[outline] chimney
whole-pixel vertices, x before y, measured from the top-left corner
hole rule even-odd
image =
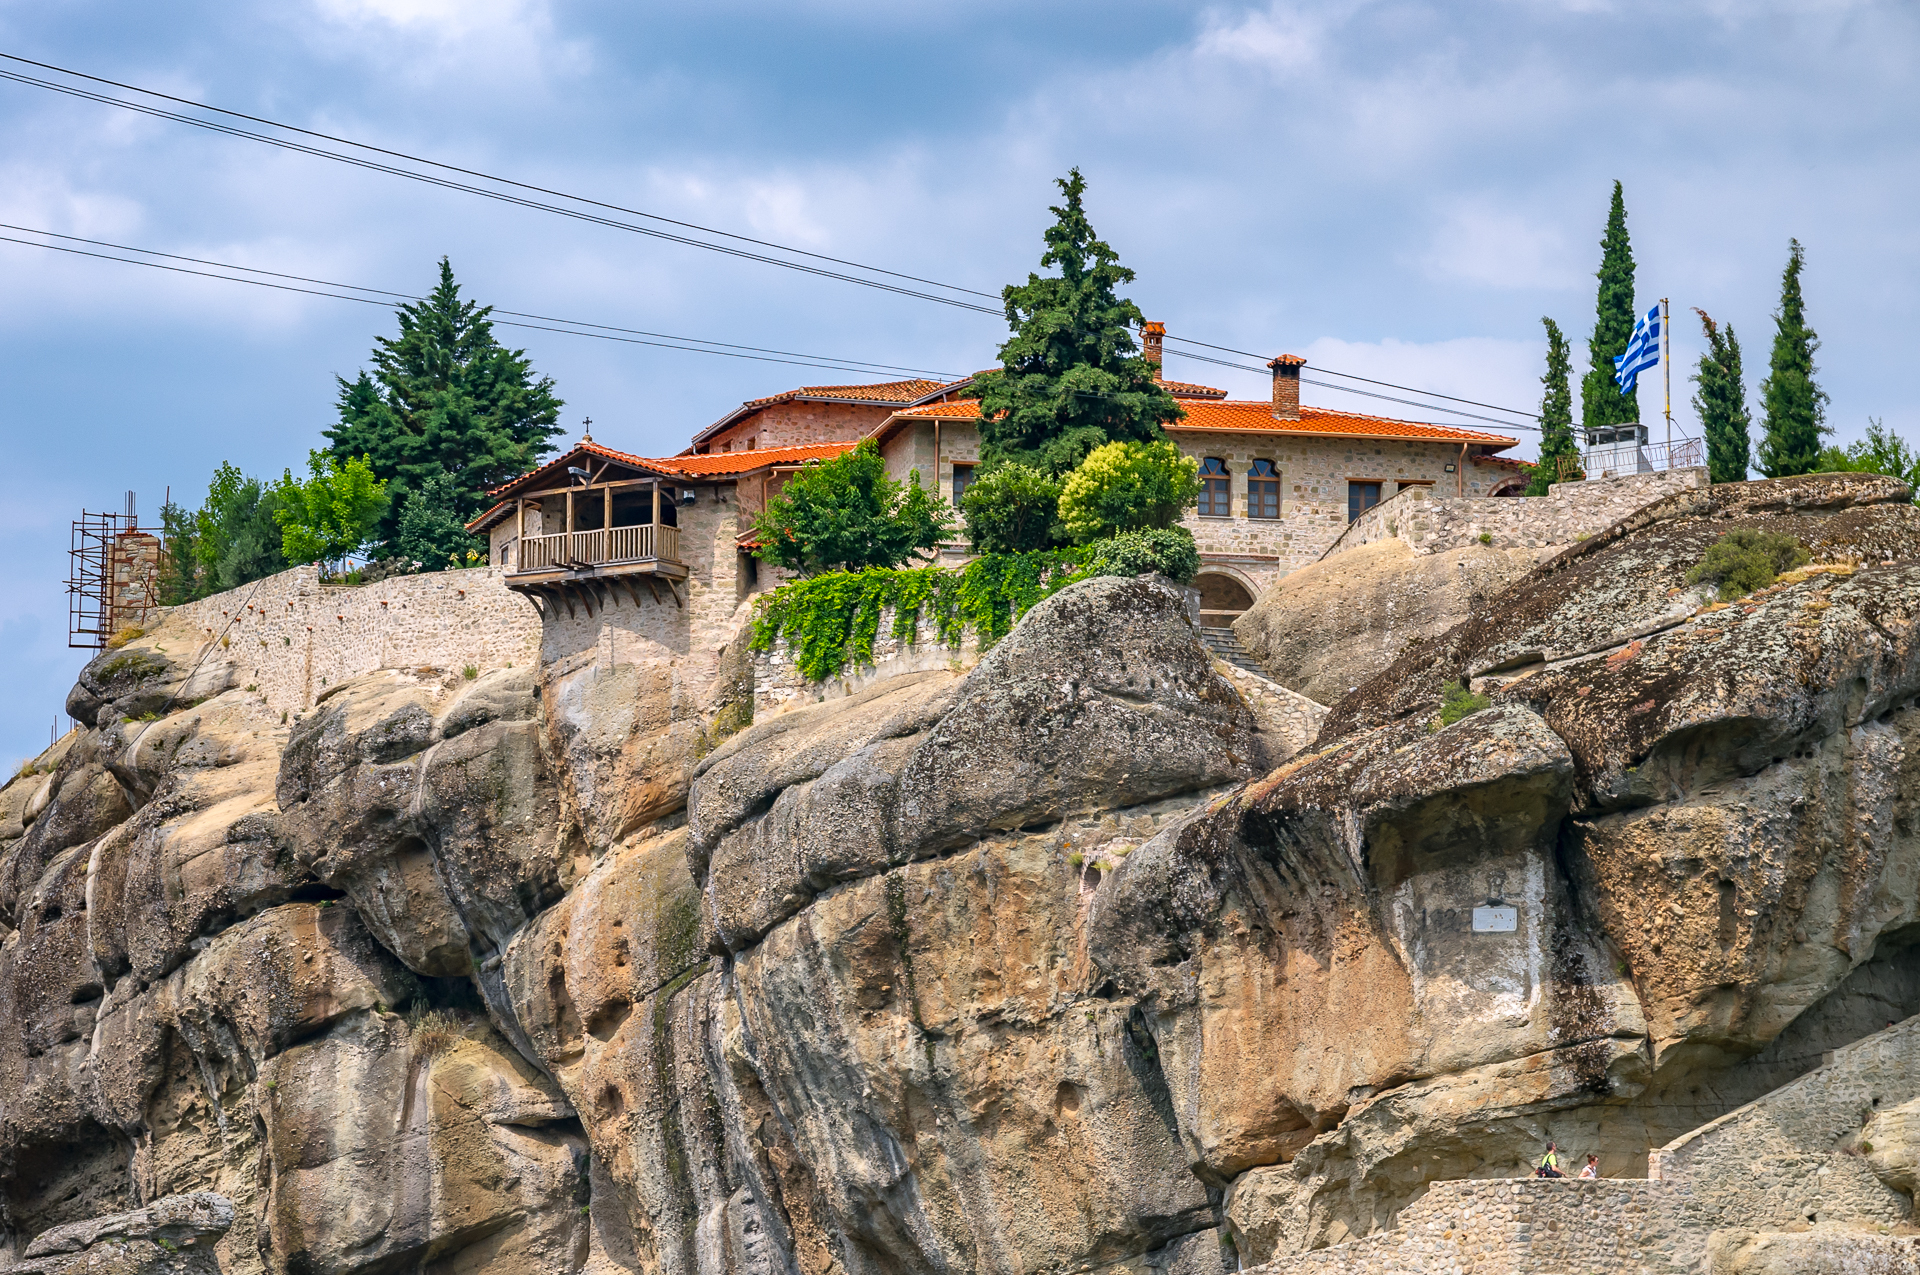
[[[1163,379],[1163,341],[1165,333],[1165,324],[1158,322],[1144,322],[1142,328],[1143,357],[1153,367],[1153,374],[1156,379]]]
[[[1301,419],[1300,400],[1300,374],[1306,361],[1298,356],[1283,354],[1270,361],[1268,365],[1272,370],[1272,413],[1275,419],[1297,421]]]

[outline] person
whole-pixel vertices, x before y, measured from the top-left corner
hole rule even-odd
[[[1586,1163],[1578,1175],[1581,1180],[1594,1180],[1599,1177],[1597,1159],[1597,1155],[1589,1154],[1586,1158]]]
[[[1558,1166],[1557,1146],[1553,1141],[1548,1141],[1546,1152],[1535,1171],[1535,1176],[1546,1178],[1561,1178],[1565,1176]]]

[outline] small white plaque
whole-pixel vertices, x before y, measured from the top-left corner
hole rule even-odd
[[[1512,906],[1482,906],[1473,908],[1472,917],[1472,932],[1515,932],[1517,925],[1517,908]]]

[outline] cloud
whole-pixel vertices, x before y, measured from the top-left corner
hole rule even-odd
[[[1457,200],[1443,213],[1419,262],[1430,278],[1442,281],[1456,281],[1502,289],[1531,288],[1571,288],[1583,282],[1580,260],[1560,225],[1504,206],[1497,198],[1481,196]]]
[[[1233,15],[1216,9],[1204,16],[1201,33],[1194,43],[1194,51],[1200,58],[1221,58],[1261,67],[1277,74],[1302,72],[1316,64],[1323,55],[1322,39],[1330,12],[1334,16],[1353,7],[1345,4],[1325,7],[1313,17],[1296,7],[1275,2],[1264,12],[1249,12]]]

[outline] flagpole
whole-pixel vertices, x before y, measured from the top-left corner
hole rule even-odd
[[[1661,333],[1663,377],[1665,397],[1666,441],[1668,452],[1668,467],[1672,468],[1671,435],[1672,422],[1671,405],[1671,380],[1668,329],[1670,325],[1669,301],[1666,297],[1661,299]]]

